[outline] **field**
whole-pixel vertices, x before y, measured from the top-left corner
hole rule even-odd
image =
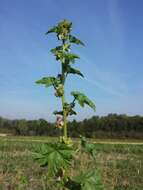
[[[46,174],[46,168],[40,168],[37,163],[33,162],[32,153],[33,147],[40,143],[50,141],[57,140],[45,137],[42,138],[36,137],[1,137],[0,140],[0,190],[54,190],[53,182],[48,180]],[[105,140],[107,141],[96,140],[96,144],[97,154],[96,160],[94,164],[101,172],[102,180],[104,184],[106,190],[143,190],[143,143],[140,141],[135,141],[132,143],[131,141]],[[70,171],[71,175],[82,169],[93,167],[93,163],[88,162],[88,158],[84,155],[77,162],[77,171]],[[85,164],[78,168],[80,162],[82,158]]]

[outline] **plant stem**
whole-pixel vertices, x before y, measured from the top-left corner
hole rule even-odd
[[[64,127],[63,125],[64,129],[63,132],[65,140],[66,140],[68,136],[67,133],[67,117],[66,113],[65,106],[64,106],[66,101],[65,100],[65,85],[64,87],[65,83],[66,77],[64,72],[63,63],[61,63],[62,69],[62,78],[63,90],[63,94],[61,98],[62,100],[63,115],[63,117]],[[65,43],[64,39],[62,42],[63,46]]]
[[[67,139],[67,120],[66,111],[64,107],[65,101],[65,95],[63,92],[62,99],[62,103],[63,111],[63,115],[64,129],[63,133],[64,131],[64,138]]]
[[[65,76],[63,67],[63,63],[62,66],[62,78],[63,90],[63,94],[61,98],[62,100],[63,115],[63,120],[64,124],[63,128],[64,126],[64,131],[63,132],[65,140],[67,139],[67,117],[65,108],[64,104],[65,106],[65,86],[64,88],[65,80]]]

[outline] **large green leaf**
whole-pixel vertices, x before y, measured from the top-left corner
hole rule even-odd
[[[73,95],[75,99],[76,100],[77,100],[81,107],[84,107],[85,103],[86,104],[90,107],[95,111],[96,109],[95,105],[87,96],[82,93],[78,91],[75,91],[71,92],[71,95]]]
[[[59,85],[61,81],[58,79],[54,77],[43,77],[43,78],[35,82],[38,84],[46,85],[44,86],[46,87],[54,86],[55,87]]]
[[[82,76],[80,77],[84,77],[84,76],[80,71],[80,70],[74,68],[69,65],[65,65],[64,67],[64,71],[68,73],[69,74],[76,74]]]
[[[104,190],[104,188],[101,180],[100,173],[97,171],[85,171],[87,172],[82,172],[77,176],[75,177],[74,181],[80,184],[81,186],[81,190]]]
[[[78,45],[83,45],[84,47],[84,43],[78,39],[74,36],[73,35],[69,35],[69,41],[72,43],[74,43]]]
[[[40,165],[41,166],[47,166],[48,168],[48,172],[50,176],[55,176],[58,172],[59,170],[63,169],[67,169],[71,164],[72,159],[74,151],[73,149],[65,144],[58,142],[60,143],[48,143],[40,145],[36,145],[35,149],[33,154],[35,159]]]

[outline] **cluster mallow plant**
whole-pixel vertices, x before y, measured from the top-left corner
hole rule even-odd
[[[67,118],[72,115],[76,115],[75,107],[76,101],[83,108],[86,104],[94,110],[96,109],[95,105],[86,95],[79,91],[72,91],[71,95],[73,98],[72,102],[67,102],[65,95],[65,83],[68,78],[68,76],[72,74],[77,75],[84,77],[82,73],[76,68],[74,68],[74,63],[80,57],[76,54],[71,52],[72,43],[73,44],[84,46],[83,42],[71,34],[72,26],[72,22],[66,21],[68,20],[63,20],[49,30],[46,34],[47,35],[52,33],[56,35],[57,39],[60,45],[52,49],[51,48],[51,53],[55,56],[56,60],[61,66],[61,71],[55,76],[51,76],[45,77],[35,82],[38,84],[44,85],[46,88],[53,87],[55,91],[54,95],[61,101],[62,109],[54,112],[57,118],[56,125],[58,127],[63,131],[63,136],[61,136],[57,142],[51,143],[45,143],[39,146],[37,146],[34,154],[35,158],[40,165],[40,166],[47,167],[48,178],[55,180],[55,185],[57,189],[84,190],[96,190],[103,189],[102,185],[100,181],[99,173],[93,169],[92,170],[84,171],[80,172],[77,176],[71,176],[69,173],[70,168],[74,167],[74,163],[76,159],[76,155],[79,154],[86,153],[92,157],[89,159],[95,159],[96,155],[95,145],[86,141],[85,137],[80,136],[80,142],[78,146],[75,146],[68,134],[68,122]]]

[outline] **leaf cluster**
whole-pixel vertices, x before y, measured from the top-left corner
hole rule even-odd
[[[48,172],[49,176],[54,176],[61,170],[67,169],[70,165],[71,167],[71,162],[73,157],[74,151],[72,147],[70,147],[63,143],[57,142],[59,143],[48,143],[37,146],[36,146],[33,154],[34,158],[39,164],[39,165],[44,167],[47,166],[48,168]]]
[[[71,67],[70,63],[71,64],[75,63],[75,60],[78,59],[79,59],[79,57],[78,55],[74,53],[70,53],[71,48],[71,44],[73,43],[79,45],[84,45],[84,43],[80,40],[74,36],[72,34],[71,36],[72,23],[66,20],[64,20],[56,24],[58,25],[53,27],[45,34],[54,33],[57,35],[58,39],[62,41],[62,45],[58,46],[55,48],[51,49],[51,51],[54,55],[56,58],[56,60],[61,62],[62,63],[63,71],[66,75],[66,76],[69,74],[77,74],[83,77],[83,75],[79,70],[72,67]]]
[[[56,33],[59,40],[67,40],[70,32],[72,28],[72,22],[66,21],[68,20],[64,20],[60,22],[59,21],[58,25],[53,27],[49,30],[47,30],[49,31],[45,33],[47,34],[52,33]]]
[[[58,180],[57,183],[61,186],[67,189],[72,190],[102,190],[104,189],[102,184],[100,175],[99,171],[94,169],[92,170],[82,171],[77,175],[72,177],[72,178],[67,175],[67,171],[70,167],[74,166],[73,161],[74,163],[74,159],[76,152],[75,148],[64,143],[59,142],[57,143],[46,143],[35,147],[34,154],[33,152],[34,158],[42,167],[47,167],[48,169],[48,173],[49,177],[53,177]],[[93,154],[94,150],[96,153],[94,144],[87,142],[87,140],[83,137],[81,137],[81,143],[80,141],[81,147],[81,151],[83,151],[89,155],[89,154],[94,158],[95,158],[95,154]]]
[[[64,107],[66,115],[67,116],[72,115],[76,115],[77,114],[74,110],[73,108],[75,107],[75,103],[73,102],[69,104],[68,103],[64,103]],[[57,111],[57,110],[53,112],[55,115],[62,115],[63,117],[63,111]]]
[[[67,41],[67,40],[71,43],[73,43],[79,45],[83,45],[84,47],[84,43],[80,40],[74,36],[70,34],[72,27],[72,22],[66,21],[68,20],[64,20],[60,22],[57,24],[58,25],[53,27],[49,30],[48,31],[47,33],[46,31],[46,35],[50,33],[56,33],[58,39],[61,40]]]

